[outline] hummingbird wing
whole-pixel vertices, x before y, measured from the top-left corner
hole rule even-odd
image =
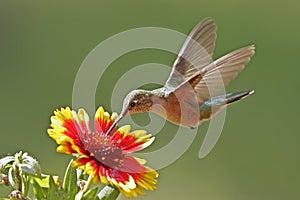
[[[193,88],[197,95],[198,99],[199,105],[201,105],[213,95],[218,92],[225,86],[229,84],[231,80],[233,80],[251,59],[255,52],[255,48],[254,45],[249,45],[251,46],[244,47],[234,51],[218,59],[204,68],[202,69],[202,73],[194,74],[194,76],[184,83],[179,86],[175,91],[180,89],[186,84]]]
[[[216,26],[212,19],[207,18],[196,25],[187,38],[182,47],[179,53],[177,58],[174,63],[169,77],[165,84],[165,88],[166,88],[170,91],[172,91],[179,86],[179,85],[187,80],[203,67],[212,62],[212,57],[214,50],[215,46],[216,34]]]

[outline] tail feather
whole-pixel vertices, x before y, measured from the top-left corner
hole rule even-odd
[[[226,101],[226,104],[228,104],[242,99],[245,98],[255,92],[253,91],[255,90],[248,90],[246,91],[240,92],[228,94],[223,97]]]
[[[208,100],[204,102],[204,104],[200,106],[199,111],[200,109],[200,121],[207,120],[211,119],[211,117],[218,113],[221,110],[228,105],[234,102],[245,98],[250,95],[255,91],[253,90],[249,90],[245,91],[227,94],[221,96],[213,97]]]

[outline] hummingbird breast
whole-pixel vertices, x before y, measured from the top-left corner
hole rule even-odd
[[[199,123],[199,115],[200,117],[199,109],[199,105],[194,91],[184,90],[179,90],[175,92],[172,92],[168,95],[161,94],[158,90],[152,97],[152,101],[153,103],[151,111],[161,116],[171,122],[177,125],[188,127],[196,127]],[[166,91],[162,89],[161,91]]]

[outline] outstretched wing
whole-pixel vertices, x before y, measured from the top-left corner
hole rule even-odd
[[[180,84],[184,82],[193,76],[197,71],[202,69],[203,67],[212,62],[212,57],[214,50],[215,46],[216,34],[216,26],[212,19],[207,18],[202,21],[193,29],[188,37],[184,43],[178,55],[178,56],[173,65],[172,71],[165,85],[168,90],[172,91],[177,88]]]
[[[243,70],[245,66],[251,59],[255,52],[254,44],[246,47],[236,50],[218,59],[201,70],[204,72],[193,77],[188,81],[183,84],[189,84],[193,88],[197,95],[199,104],[200,105],[205,101],[209,99],[213,95],[221,90],[225,86],[229,84],[231,80],[233,80],[237,76],[239,72]],[[180,90],[181,86],[177,88]]]

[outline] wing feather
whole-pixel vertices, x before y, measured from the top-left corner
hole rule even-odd
[[[204,102],[217,92],[219,92],[222,87],[228,85],[238,74],[240,72],[244,69],[245,65],[249,62],[254,54],[255,47],[252,45],[245,47],[232,52],[222,57],[215,61],[214,60],[214,65],[210,65],[203,71],[206,71],[202,74],[196,75],[202,77],[198,83],[192,83],[192,85],[197,94],[199,102],[200,103]]]
[[[191,32],[186,40],[183,45],[178,55],[178,56],[173,65],[172,71],[165,85],[165,87],[171,91],[178,87],[181,84],[190,78],[196,73],[200,70],[207,65],[212,62],[211,58],[213,54],[215,46],[216,34],[216,26],[212,19],[206,18],[197,25],[195,27]]]

